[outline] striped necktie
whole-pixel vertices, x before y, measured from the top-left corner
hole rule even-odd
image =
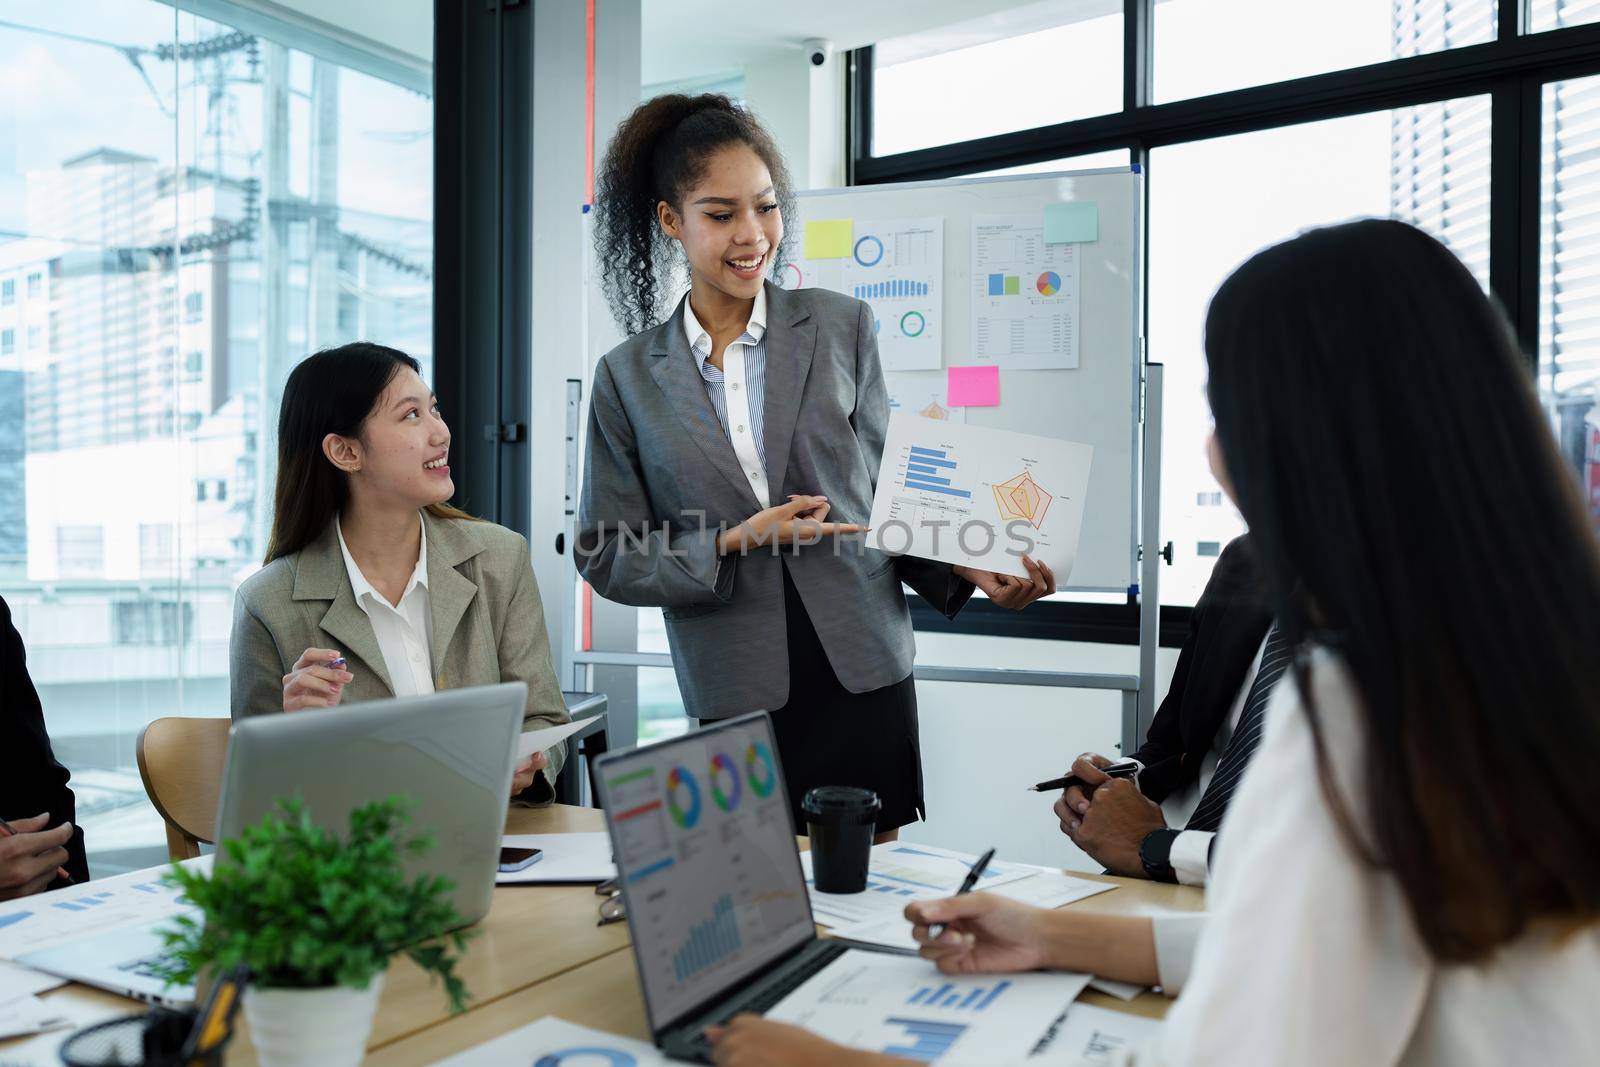
[[[1218,761],[1213,775],[1185,829],[1214,832],[1218,829],[1232,794],[1259,743],[1265,710],[1275,686],[1291,662],[1291,649],[1275,621],[1267,635],[1261,663],[1249,692],[1237,726]]]

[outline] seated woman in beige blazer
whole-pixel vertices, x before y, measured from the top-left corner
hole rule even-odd
[[[525,538],[498,525],[474,519],[446,503],[455,492],[447,461],[450,435],[415,359],[391,348],[358,342],[315,354],[297,366],[286,383],[280,415],[274,522],[264,568],[242,583],[236,601],[229,652],[232,718],[519,680],[528,685],[527,726],[536,728],[569,721],[553,667],[541,602]],[[513,798],[526,803],[549,803],[566,753],[562,745],[520,764],[512,781]]]

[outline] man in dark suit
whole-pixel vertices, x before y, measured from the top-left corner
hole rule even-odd
[[[1152,722],[1143,746],[1131,757],[1143,766],[1134,779],[1111,779],[1100,770],[1111,761],[1088,752],[1076,760],[1071,771],[1090,785],[1092,797],[1075,786],[1066,790],[1054,806],[1064,834],[1114,874],[1204,885],[1215,833],[1233,791],[1259,740],[1261,716],[1271,692],[1288,663],[1287,649],[1278,638],[1264,592],[1260,568],[1247,534],[1225,548],[1192,616],[1191,627],[1168,692]]]
[[[75,826],[75,796],[68,787],[69,773],[54,757],[45,726],[40,701],[27,671],[21,636],[13,625],[8,605],[0,597],[0,814],[16,832],[9,835],[0,827],[0,900],[28,895],[65,883],[56,871],[63,867],[74,881],[87,881],[88,875],[82,831]]]

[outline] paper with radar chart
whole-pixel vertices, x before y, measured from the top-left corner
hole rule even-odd
[[[885,370],[937,369],[942,366],[944,260],[942,216],[880,220],[855,219],[849,255],[837,258],[796,259],[774,274],[774,282],[784,289],[825,288],[864,300],[871,310],[881,363]]]
[[[893,555],[904,554],[1025,577],[1024,554],[1051,567],[1058,584],[1065,586],[1076,556],[1093,452],[1088,444],[901,414],[891,416],[872,509],[867,544]]]
[[[972,221],[972,270],[969,283],[971,363],[993,363],[1007,369],[1067,369],[1079,367],[1080,272],[1078,243],[1045,243],[1045,220],[1043,214],[1019,215],[976,215]]]
[[[943,421],[966,422],[966,408],[948,405],[946,393],[946,374],[942,371],[929,372],[891,372],[884,375],[891,415],[902,411],[925,418]]]

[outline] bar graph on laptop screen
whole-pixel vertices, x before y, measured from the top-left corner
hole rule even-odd
[[[630,921],[653,1027],[660,1027],[812,936],[814,929],[778,777],[770,730],[764,719],[745,725],[713,730],[645,748],[606,766],[604,782],[619,871],[625,881]]]

